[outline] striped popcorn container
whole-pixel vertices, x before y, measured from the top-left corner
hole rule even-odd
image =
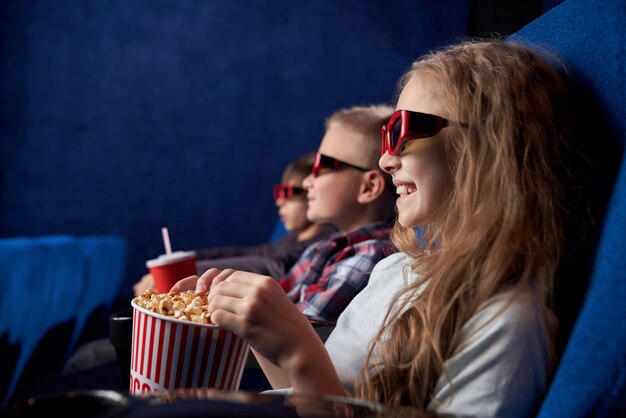
[[[153,391],[166,391],[181,388],[213,388],[221,390],[238,390],[249,350],[249,346],[244,340],[227,330],[214,326],[185,321],[155,313],[138,306],[133,300],[133,318],[131,364],[129,393],[135,395],[146,394]]]

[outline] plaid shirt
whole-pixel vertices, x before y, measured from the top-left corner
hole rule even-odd
[[[344,235],[338,234],[309,246],[283,279],[278,282],[290,298],[303,313],[311,318],[335,321],[354,296],[366,286],[371,272],[375,264],[393,251],[388,241],[390,230],[388,223],[381,221],[364,227]]]

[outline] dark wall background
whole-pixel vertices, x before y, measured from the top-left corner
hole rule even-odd
[[[559,2],[515,2],[525,11],[511,15],[511,9],[496,9],[498,2],[399,0],[392,3],[374,0],[326,1],[132,1],[112,0],[4,1],[0,5],[0,236],[64,234],[117,234],[128,240],[128,274],[121,292],[130,294],[132,283],[145,272],[144,261],[163,252],[160,227],[168,226],[174,250],[220,245],[245,245],[266,241],[274,227],[276,216],[270,190],[287,163],[296,156],[316,148],[323,133],[323,119],[342,106],[393,101],[395,82],[413,60],[425,51],[468,35],[484,35],[490,32],[511,33]]]

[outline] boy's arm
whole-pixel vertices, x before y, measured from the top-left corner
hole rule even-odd
[[[270,242],[249,246],[218,247],[198,249],[196,250],[196,260],[208,260],[233,257],[237,257],[253,255],[260,256],[271,256],[279,252],[282,252],[284,247],[295,240],[295,234],[288,234],[274,242]]]
[[[249,256],[230,257],[211,260],[199,260],[196,264],[198,273],[202,273],[211,268],[216,268],[222,270],[229,268],[236,270],[246,271],[263,275],[267,275],[273,277],[283,277],[286,273],[287,268],[284,260],[279,257],[270,257],[247,255]]]

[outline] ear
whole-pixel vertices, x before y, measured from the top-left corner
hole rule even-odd
[[[362,174],[362,179],[357,199],[360,204],[368,204],[374,202],[381,195],[382,195],[385,189],[385,179],[382,173],[378,170],[370,170]]]

